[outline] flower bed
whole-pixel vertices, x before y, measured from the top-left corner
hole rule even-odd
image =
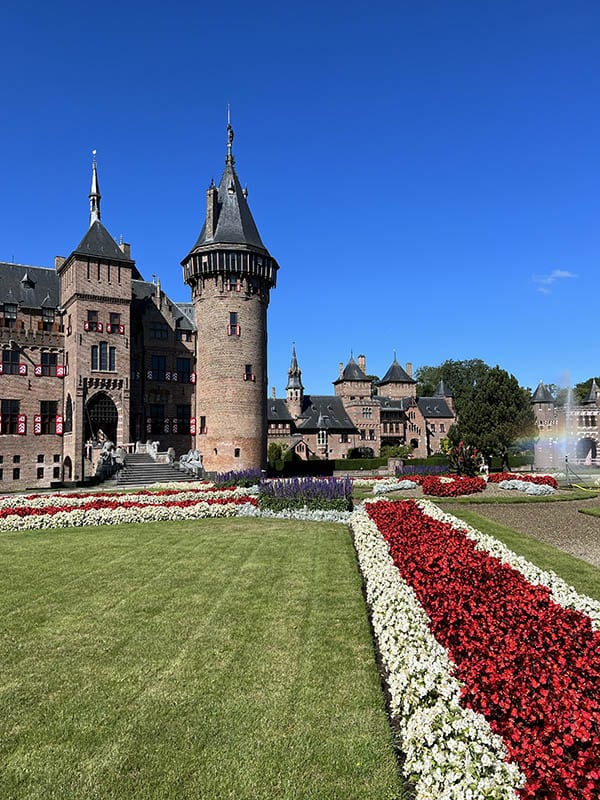
[[[190,491],[178,492],[171,490],[160,492],[142,492],[124,495],[112,494],[86,494],[33,496],[25,499],[27,504],[23,506],[23,498],[3,498],[0,502],[0,531],[25,530],[111,524],[136,523],[151,521],[186,519],[235,515],[239,507],[248,504],[256,505],[257,500],[241,490],[215,492],[207,488]]]
[[[554,800],[594,800],[600,796],[600,701],[597,688],[600,675],[600,633],[594,629],[590,616],[558,603],[541,580],[532,584],[520,571],[490,554],[474,541],[471,529],[457,523],[427,503],[381,501],[367,505],[367,512],[388,544],[389,552],[402,580],[410,586],[424,611],[432,634],[456,666],[451,672],[460,683],[460,704],[486,718],[493,733],[501,735],[510,759],[516,761],[528,780],[518,795],[529,800],[542,797]],[[399,607],[387,611],[386,624],[394,633],[396,650],[402,650],[407,626]],[[481,793],[481,797],[503,797],[509,794]],[[430,796],[460,797],[438,791]],[[580,604],[594,606],[594,602],[583,598]]]
[[[477,477],[461,477],[427,476],[420,482],[424,495],[443,497],[453,497],[482,492],[485,490],[486,482],[483,478]]]
[[[555,489],[559,488],[556,480],[553,476],[549,475],[519,474],[517,473],[505,473],[493,473],[489,475],[488,482],[491,483],[499,483],[508,480],[517,480],[542,485],[548,485]]]

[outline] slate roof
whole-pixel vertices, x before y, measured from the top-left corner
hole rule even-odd
[[[341,376],[333,382],[335,385],[344,381],[358,381],[369,382],[369,379],[353,358],[352,355],[348,363],[345,367]]]
[[[214,235],[210,239],[207,235],[205,222],[198,238],[192,250],[207,244],[246,244],[258,249],[269,255],[261,239],[248,205],[247,201],[232,163],[227,163],[218,187],[218,199],[216,211],[217,217]]]
[[[179,304],[171,300],[161,287],[162,293],[166,299],[171,314],[179,323],[178,327],[183,330],[195,330],[195,324],[193,318],[191,320],[187,309],[182,308],[183,304]],[[134,279],[132,282],[132,296],[134,300],[145,300],[155,295],[157,287],[155,283],[147,281]],[[185,304],[186,306],[193,304]]]
[[[377,385],[382,386],[391,383],[406,383],[415,384],[416,382],[404,369],[394,357],[393,362],[382,379],[378,383]]]
[[[440,397],[420,397],[416,399],[419,410],[425,418],[453,418],[454,416],[447,403],[446,400]]]
[[[410,397],[395,399],[388,398],[383,396],[376,396],[374,399],[378,401],[382,411],[398,412],[405,411],[414,406],[415,403],[414,398]]]
[[[59,304],[59,280],[56,271],[50,268],[38,267],[0,262],[0,303],[16,303],[23,307],[32,308],[39,308],[43,306],[57,308]]]
[[[531,398],[531,403],[554,403],[554,398],[549,390],[541,380]]]
[[[131,262],[131,258],[127,258],[110,234],[100,221],[96,220],[88,229],[85,235],[73,253],[79,255],[98,257],[115,261]]]
[[[591,385],[590,390],[586,398],[583,402],[585,404],[592,404],[597,403],[600,390],[596,382],[595,378],[594,378]]]
[[[441,397],[454,397],[454,394],[451,388],[445,383],[443,379],[439,381],[439,382],[434,394],[434,396]]]
[[[297,429],[301,431],[335,430],[356,431],[355,427],[343,406],[342,398],[335,396],[323,396],[305,395],[302,413],[296,423]]]
[[[285,400],[281,399],[269,398],[267,402],[267,416],[268,422],[289,422],[293,420],[288,410]]]
[[[301,378],[301,371],[298,364],[295,348],[293,344],[291,364],[288,373],[288,381],[286,389],[303,389]]]

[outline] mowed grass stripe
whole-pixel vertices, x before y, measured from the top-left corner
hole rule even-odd
[[[402,798],[349,532],[343,526],[279,521],[228,519],[4,535],[0,540],[3,585],[0,715],[0,795],[4,798],[313,798]],[[19,614],[23,583],[46,589]]]

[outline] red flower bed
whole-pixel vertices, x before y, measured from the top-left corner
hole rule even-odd
[[[505,473],[493,473],[489,475],[488,482],[491,483],[499,483],[505,480],[517,480],[542,485],[548,485],[555,489],[558,489],[558,484],[555,478],[549,475],[530,475],[509,473],[503,472]]]
[[[485,479],[478,477],[454,477],[452,481],[442,481],[439,476],[425,476],[421,482],[421,487],[425,495],[444,497],[452,497],[476,493],[484,491],[486,484]]]
[[[591,620],[581,613],[565,609],[551,600],[549,588],[530,585],[520,573],[484,552],[475,549],[475,543],[461,531],[424,515],[414,501],[394,502],[367,504],[368,512],[387,541],[395,563],[405,581],[412,587],[430,619],[432,632],[456,665],[456,676],[463,684],[463,704],[483,714],[494,731],[503,737],[510,758],[519,764],[528,781],[519,796],[528,800],[598,800],[600,792],[600,633],[592,631]]]

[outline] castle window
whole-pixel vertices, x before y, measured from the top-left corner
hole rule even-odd
[[[440,423],[440,433],[445,433],[445,425],[444,423]]]
[[[364,430],[360,430],[359,432],[361,441],[366,439],[366,431]]]
[[[4,317],[4,326],[10,328],[15,327],[15,323],[17,318],[17,308],[18,308],[16,303],[4,303],[3,309]]]
[[[72,401],[70,395],[67,398],[65,411],[64,428],[64,433],[68,433],[72,432],[72,415],[73,417]]]
[[[201,416],[200,419],[199,433],[202,434],[207,434],[206,418],[205,416]]]
[[[92,371],[116,371],[116,347],[109,347],[107,342],[100,342],[100,345],[93,345],[91,349],[91,367]]]
[[[147,432],[154,434],[164,434],[164,427],[165,409],[164,405],[154,404],[150,404],[150,430]]]
[[[369,429],[369,440],[375,440],[375,431],[371,429],[370,431]]]
[[[37,457],[37,463],[44,463],[44,454],[38,454]]]
[[[20,400],[8,399],[6,400],[2,400],[0,404],[0,434],[17,434],[17,422],[20,412]]]
[[[44,468],[42,467],[38,467],[37,470],[37,478],[38,480],[43,479],[44,475]]]
[[[19,374],[19,356],[20,354],[18,350],[3,350],[2,355],[2,374],[11,374],[15,375]]]
[[[235,290],[236,291],[241,291],[241,283],[238,277],[233,274],[228,274],[226,281],[226,289],[229,291]]]
[[[43,376],[49,376],[56,377],[57,358],[57,354],[55,353],[41,352],[41,367]]]
[[[229,312],[229,323],[227,331],[228,335],[240,336],[240,326],[238,320],[238,316],[237,312]]]
[[[41,431],[42,435],[56,434],[56,417],[58,409],[58,405],[57,401],[40,401]]]
[[[191,360],[188,358],[176,358],[176,369],[178,381],[182,383],[189,383],[191,374]]]
[[[53,308],[42,308],[42,324],[43,330],[48,331],[52,331],[55,320],[55,312]]]
[[[13,480],[20,480],[20,468],[14,468],[13,471]]]
[[[165,381],[166,369],[166,356],[152,355],[151,358],[151,363],[152,379],[158,381]]]
[[[112,313],[112,311],[109,315],[109,324],[107,327],[107,333],[115,334],[119,332],[121,321],[121,317],[120,313]]]
[[[250,381],[254,382],[255,380],[255,376],[252,370],[252,364],[246,364],[245,367],[244,377],[244,381]]]
[[[436,427],[435,423],[431,423],[430,426],[431,433],[435,433],[436,431]]]
[[[169,326],[165,323],[159,322],[151,322],[149,328],[150,338],[159,339],[167,339],[168,337]]]
[[[234,451],[234,456],[235,458],[239,458],[240,456],[240,448],[235,448]]]
[[[344,433],[346,432],[340,434],[340,442],[343,443],[348,443],[349,439],[348,433]]]
[[[327,431],[325,430],[319,430],[317,434],[317,445],[320,446],[326,446],[327,444]]]
[[[182,434],[190,434],[191,405],[177,405],[176,409],[177,415],[177,433]]]
[[[364,418],[370,419],[372,416],[372,408],[370,407],[363,407],[362,412],[363,419]]]

